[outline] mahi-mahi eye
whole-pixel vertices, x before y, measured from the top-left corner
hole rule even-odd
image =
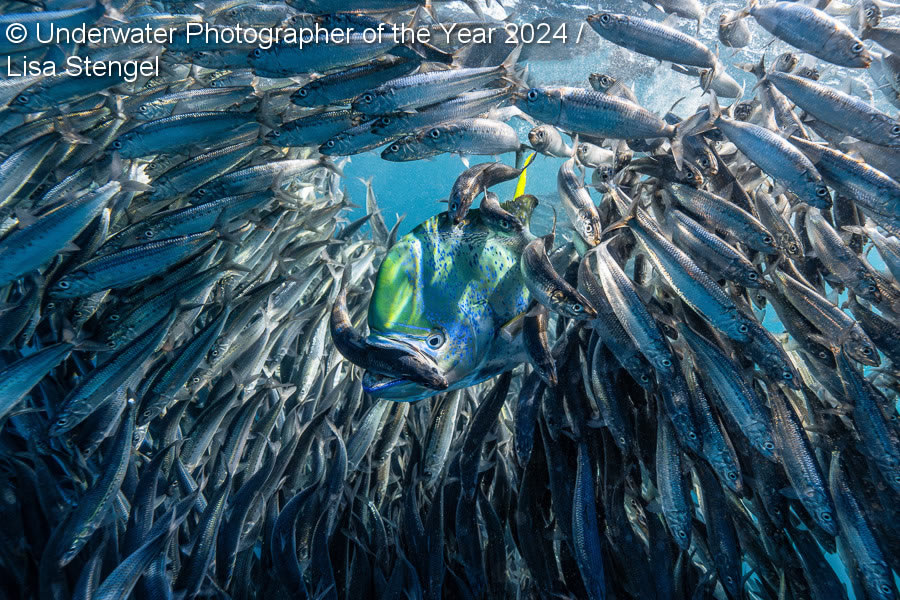
[[[445,336],[443,332],[439,331],[435,331],[428,337],[426,341],[429,347],[433,349],[440,348],[445,342]]]

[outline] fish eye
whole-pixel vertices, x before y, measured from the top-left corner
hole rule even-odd
[[[270,134],[272,137],[276,138],[281,136],[281,132],[279,129],[275,129],[271,131]]]
[[[258,48],[254,49],[252,53],[253,57],[258,58],[259,58],[263,55],[262,49]]]
[[[144,233],[144,237],[148,238],[152,238],[154,235],[154,231],[151,229],[147,229]]]
[[[459,205],[455,202],[452,202],[449,206],[449,208],[451,212],[455,212],[457,210],[458,206]]]
[[[758,276],[756,272],[752,272],[748,273],[748,278],[752,281],[756,281],[758,278]]]
[[[872,355],[872,349],[868,347],[862,347],[861,351],[863,355],[868,356]]]
[[[397,144],[392,144],[389,149],[390,151],[395,153],[400,151],[400,146]]]
[[[533,89],[527,93],[527,99],[531,101],[536,101],[538,98],[538,94],[537,90]]]
[[[672,361],[669,359],[667,358],[663,358],[661,362],[662,365],[667,368],[672,366]]]
[[[361,97],[361,101],[365,103],[371,103],[374,99],[373,95],[370,93],[366,93]]]
[[[786,380],[792,380],[793,378],[793,373],[789,371],[784,371],[782,375],[782,378]]]
[[[106,344],[107,347],[111,349],[114,349],[116,346],[117,345],[115,341],[108,341]]]
[[[391,118],[387,116],[384,116],[379,119],[379,124],[382,126],[386,126],[391,124]]]
[[[749,329],[749,327],[745,324],[741,324],[738,328],[739,332],[744,333],[746,333]]]
[[[680,530],[677,532],[678,537],[684,539],[687,537],[686,531]]]
[[[764,244],[771,244],[775,241],[774,240],[771,235],[765,235],[762,240]]]
[[[20,95],[17,99],[18,104],[26,104],[30,101],[30,97],[28,95],[22,94],[24,95]]]
[[[900,124],[896,125],[894,125],[891,130],[891,133],[894,135],[900,135]]]
[[[56,305],[55,302],[49,302],[45,305],[47,309],[51,309],[55,308]]]
[[[601,23],[605,24],[609,24],[611,21],[611,16],[608,14],[602,14],[600,18]]]
[[[820,518],[824,521],[829,522],[831,522],[832,518],[832,516],[830,512],[824,511],[820,514]]]
[[[501,226],[505,229],[509,229],[510,225],[507,221],[503,220],[505,221],[501,221]]]
[[[115,322],[117,322],[120,318],[121,317],[117,314],[112,314],[114,315],[110,315],[109,320]]]
[[[646,383],[650,381],[649,375],[643,374],[640,378],[642,382]]]
[[[824,359],[828,356],[827,355],[824,351],[820,351],[818,354],[818,356],[822,359]]]
[[[766,450],[774,450],[774,445],[772,442],[768,441],[764,443],[763,446]]]
[[[146,105],[142,105],[139,107],[139,111],[143,113],[146,113],[148,109],[148,106]]]
[[[727,475],[728,479],[732,480],[732,481],[737,479],[737,473],[732,471],[731,471],[727,473]]]
[[[199,376],[195,376],[193,377],[192,378],[192,383],[196,384],[200,382],[200,378]]]
[[[788,247],[789,252],[793,254],[796,254],[799,250],[799,246],[795,243],[791,243]]]
[[[697,438],[697,436],[695,432],[692,431],[688,433],[688,438],[691,440],[696,440]]]
[[[433,129],[429,132],[429,136],[433,139],[438,139],[440,136],[440,132],[437,128]]]
[[[869,284],[867,287],[867,291],[870,293],[874,293],[874,292],[878,291],[878,290],[877,286],[873,284]]]
[[[429,336],[426,341],[429,347],[433,349],[440,348],[445,342],[445,337],[444,333],[440,331],[436,331]]]
[[[891,586],[885,583],[884,583],[879,586],[880,591],[885,595],[889,594],[893,591],[892,590]]]
[[[583,311],[583,307],[582,304],[576,302],[576,303],[573,304],[571,308],[572,308],[573,312],[579,313]]]
[[[328,140],[325,144],[326,147],[329,148],[334,148],[336,144],[337,143],[333,140]]]
[[[123,144],[120,140],[114,140],[111,145],[113,149],[117,150],[121,149]]]
[[[864,47],[862,43],[860,42],[856,42],[852,47],[852,51],[855,53],[859,53],[863,51]]]
[[[828,192],[827,187],[823,186],[818,186],[816,190],[816,195],[820,197],[824,197],[828,195]]]
[[[62,280],[58,282],[57,281],[57,286],[61,289],[67,289],[70,287],[70,283],[68,281]]]
[[[303,88],[302,88],[298,90],[297,94],[299,97],[304,98],[308,95],[308,93],[307,89]]]
[[[76,317],[80,317],[84,314],[83,313],[81,310],[77,310],[73,312],[73,315]]]

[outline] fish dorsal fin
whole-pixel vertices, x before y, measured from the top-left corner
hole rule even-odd
[[[528,194],[523,194],[512,200],[506,201],[501,204],[501,207],[508,212],[520,219],[526,226],[530,223],[530,219],[535,207],[538,205],[538,200],[535,196]]]

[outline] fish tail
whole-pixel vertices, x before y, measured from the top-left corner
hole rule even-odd
[[[619,196],[623,203],[629,202],[626,212],[621,219],[604,228],[600,235],[601,238],[609,232],[621,229],[627,228],[630,222],[636,218],[639,205],[639,201],[628,197],[616,184],[612,183],[609,187],[609,193],[615,195]]]
[[[98,0],[98,4],[103,6],[104,10],[104,16],[110,19],[121,23],[125,23],[129,22],[128,18],[120,11],[113,6],[110,0]]]
[[[518,72],[517,66],[520,55],[524,46],[519,43],[507,56],[499,66],[502,73],[502,78],[520,88],[524,88],[528,87],[525,81],[525,74]]]
[[[690,117],[676,124],[674,134],[670,141],[671,149],[677,168],[681,171],[683,164],[683,138],[692,135],[698,134],[711,129],[715,121],[712,108],[710,108],[710,113],[708,118],[701,110]],[[714,100],[715,96],[713,93],[712,97]]]

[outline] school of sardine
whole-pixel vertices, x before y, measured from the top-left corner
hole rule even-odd
[[[314,0],[142,1],[1,0],[0,32],[24,23],[26,42],[0,41],[5,63],[159,59],[160,73],[141,77],[27,73],[0,82],[0,599],[366,598],[405,599],[892,599],[900,569],[900,155],[900,4],[879,0],[751,1],[746,7],[685,0],[613,1],[597,6],[504,0]],[[465,162],[445,198],[422,198],[414,183],[373,175],[407,191],[410,203],[433,203],[432,217],[401,236],[402,217],[380,208],[371,176],[362,208],[345,193],[351,155],[375,151],[387,162],[456,154]],[[565,60],[579,49],[571,40],[551,51],[524,38],[537,13],[554,15],[544,34],[580,28],[588,56],[619,56],[630,69],[578,73],[566,86],[540,79],[529,62]],[[167,43],[41,44],[35,32],[78,27],[175,27]],[[251,44],[187,38],[184,28],[196,24],[320,30],[320,43]],[[327,31],[403,25],[455,35],[375,43],[357,34],[326,44]],[[633,85],[638,78],[696,83],[687,99],[666,90],[661,113]],[[530,195],[537,163],[559,165],[555,195]],[[493,43],[463,43],[463,31],[499,32]],[[554,218],[542,236],[531,232],[537,206]],[[518,182],[515,197],[497,193],[504,182]]]

